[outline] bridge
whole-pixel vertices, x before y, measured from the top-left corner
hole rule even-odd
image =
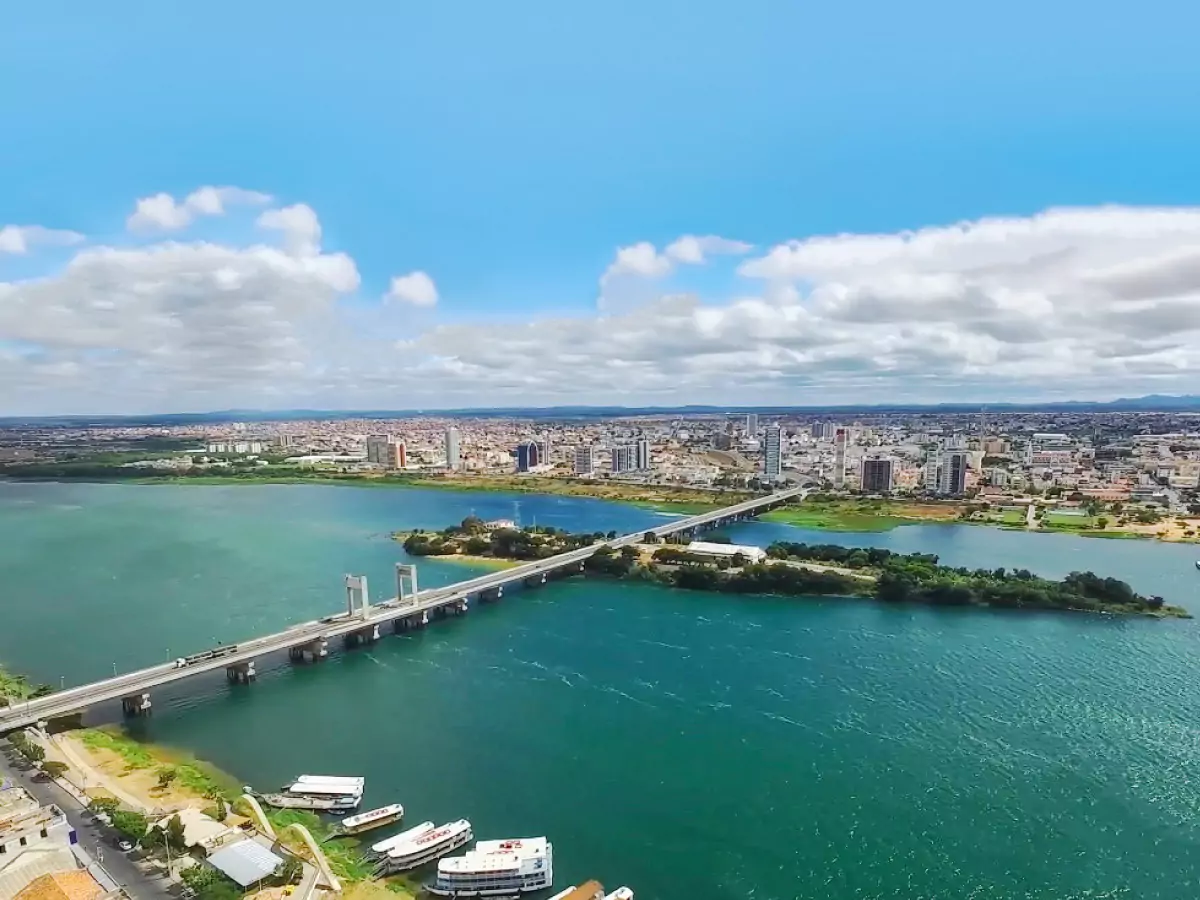
[[[57,692],[0,709],[0,734],[50,719],[84,711],[94,705],[120,700],[126,715],[143,715],[151,710],[150,690],[224,668],[230,682],[247,683],[255,679],[255,660],[266,655],[286,650],[294,661],[318,661],[327,655],[330,641],[343,637],[348,645],[368,643],[380,639],[383,627],[390,625],[397,633],[424,627],[433,619],[467,612],[472,597],[484,602],[501,598],[505,587],[519,582],[531,587],[545,583],[551,574],[582,569],[584,562],[601,548],[619,548],[647,541],[655,542],[746,519],[806,495],[810,488],[797,487],[758,497],[717,510],[676,519],[662,525],[439,588],[417,591],[415,565],[397,564],[397,596],[373,606],[369,601],[365,576],[346,576],[347,611],[292,626],[284,630]]]

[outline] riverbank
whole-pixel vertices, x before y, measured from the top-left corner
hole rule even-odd
[[[590,498],[637,505],[658,510],[688,514],[707,511],[739,502],[756,495],[750,492],[733,490],[712,490],[664,485],[647,485],[531,474],[457,474],[370,472],[336,472],[305,468],[273,466],[222,471],[207,469],[157,474],[152,470],[112,465],[89,464],[77,463],[31,464],[11,465],[0,468],[0,476],[23,481],[69,481],[147,484],[236,485],[310,484],[383,488],[427,488],[450,491],[537,494]]]
[[[959,520],[963,505],[957,502],[929,503],[844,497],[823,497],[811,495],[798,505],[783,507],[763,514],[760,520],[816,530],[855,532],[884,532],[901,526],[929,523],[949,523]]]
[[[235,825],[247,820],[239,800],[243,792],[239,779],[183,751],[138,740],[116,726],[65,731],[51,736],[47,749],[47,758],[60,761],[71,772],[71,778],[90,798],[115,798],[123,807],[155,819],[190,807],[217,818],[220,808],[226,809],[225,823]],[[293,823],[304,825],[321,845],[333,871],[348,884],[349,895],[356,900],[367,900],[384,892],[391,896],[413,897],[412,885],[402,879],[372,884],[373,863],[367,858],[362,840],[334,837],[336,825],[308,811],[266,809],[267,816],[278,833]],[[298,855],[305,855],[305,847],[295,838],[281,833],[283,844]]]

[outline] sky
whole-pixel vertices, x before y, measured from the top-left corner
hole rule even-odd
[[[44,1],[9,5],[0,19],[0,415],[152,413],[240,408],[400,409],[551,405],[757,405],[1084,399],[1200,392],[1200,62],[1194,47],[1200,7],[1180,2],[863,2],[608,0],[604,3],[208,0],[204,3]]]

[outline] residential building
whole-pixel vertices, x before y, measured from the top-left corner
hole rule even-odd
[[[893,487],[893,481],[895,464],[893,459],[889,457],[867,457],[862,460],[860,479],[860,488],[864,493],[875,494],[883,494],[890,493]]]
[[[844,428],[837,428],[835,434],[835,447],[833,477],[833,485],[835,489],[842,489],[845,485],[846,453],[846,448],[848,440],[848,430]]]
[[[641,438],[636,441],[635,448],[635,468],[639,471],[649,471],[651,468],[650,453],[650,445],[648,439]]]
[[[940,473],[941,469],[939,457],[935,452],[930,452],[926,459],[923,470],[923,486],[925,491],[932,494],[938,492],[940,481]]]
[[[596,464],[594,447],[591,445],[580,445],[575,448],[574,455],[574,473],[577,475],[591,475],[595,473]]]
[[[969,454],[962,451],[946,451],[942,457],[938,493],[947,496],[960,496],[966,492],[966,474],[968,466]]]
[[[632,446],[622,445],[621,446],[613,447],[611,451],[611,470],[613,474],[628,472],[633,470],[636,462],[635,450]]]
[[[366,439],[365,445],[367,462],[382,465],[387,465],[389,460],[389,445],[394,439],[389,435],[369,435]]]
[[[746,422],[745,427],[746,435],[752,437],[758,433],[758,416],[754,413],[750,413],[746,415]]]
[[[457,472],[461,467],[460,433],[458,429],[454,427],[450,427],[445,431],[444,440],[446,459],[446,465],[449,470]]]
[[[530,472],[541,465],[541,450],[537,442],[531,440],[519,444],[516,449],[517,472]]]
[[[397,470],[406,468],[407,464],[407,451],[405,441],[391,441],[386,445],[385,460],[385,464],[387,468]]]
[[[812,425],[811,433],[813,438],[820,440],[833,440],[836,435],[837,427],[835,423],[831,422],[817,422]]]
[[[768,480],[779,480],[782,474],[782,431],[778,423],[767,427],[764,433],[764,477]]]

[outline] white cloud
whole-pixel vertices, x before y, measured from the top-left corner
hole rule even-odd
[[[600,278],[600,305],[604,308],[606,301],[611,301],[612,290],[615,285],[639,279],[660,279],[672,273],[677,264],[698,265],[704,264],[712,255],[741,255],[752,249],[750,244],[713,235],[704,236],[684,235],[674,241],[661,252],[650,242],[643,242],[619,248],[613,261],[607,268]],[[634,297],[642,292],[636,291]]]
[[[204,186],[189,194],[183,201],[177,201],[169,193],[159,193],[136,201],[135,210],[127,219],[127,227],[133,232],[174,231],[180,230],[191,224],[198,216],[224,216],[229,206],[260,206],[272,201],[270,195],[255,191],[229,186],[220,187]]]
[[[322,231],[318,218],[314,210],[306,204],[295,204],[281,209],[264,211],[258,218],[256,223],[260,228],[282,232],[285,245],[291,253],[303,256],[312,255],[318,252]]]
[[[25,404],[21,412],[168,410],[262,405],[351,407],[523,405],[564,402],[805,404],[1058,398],[1196,392],[1200,379],[1200,209],[1103,208],[1050,211],[1027,218],[989,219],[904,234],[822,236],[782,243],[742,262],[746,295],[704,302],[688,295],[660,295],[676,267],[742,249],[684,237],[660,251],[649,244],[623,248],[614,262],[618,274],[657,291],[653,300],[614,311],[513,320],[512,309],[415,332],[409,305],[437,305],[436,284],[423,272],[396,277],[382,304],[339,303],[360,286],[353,259],[319,251],[320,225],[313,210],[300,206],[263,213],[264,226],[283,231],[286,248],[163,243],[137,249],[85,248],[63,270],[42,279],[0,284],[0,381],[5,402]]]
[[[403,276],[396,276],[391,279],[390,287],[385,299],[421,307],[434,307],[438,301],[438,293],[433,279],[423,271],[415,271]]]
[[[73,231],[52,229],[39,226],[25,226],[7,225],[0,228],[0,254],[25,255],[34,246],[69,246],[85,241],[85,236]]]

